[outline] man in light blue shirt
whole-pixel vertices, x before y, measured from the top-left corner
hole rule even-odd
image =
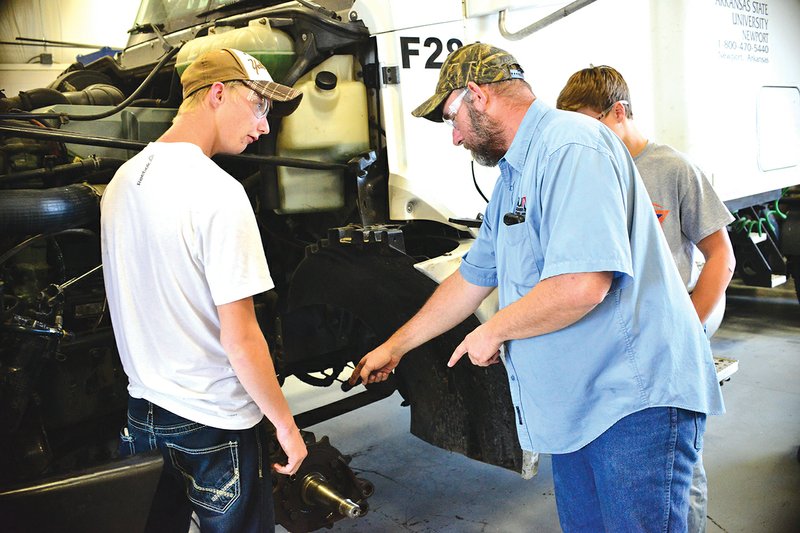
[[[457,324],[473,312],[495,286],[499,291],[501,310],[467,336],[450,357],[450,367],[466,354],[473,364],[484,366],[500,362],[500,347],[505,345],[505,359],[522,450],[551,453],[559,518],[564,531],[685,531],[692,468],[701,449],[706,414],[721,414],[724,410],[708,342],[671,258],[643,184],[628,151],[616,135],[589,117],[554,110],[535,98],[514,57],[490,45],[475,43],[453,52],[442,67],[436,93],[412,114],[453,125],[453,143],[469,149],[480,164],[499,165],[500,173],[478,237],[456,273],[446,279],[422,309],[392,337],[361,360],[350,380],[383,381],[407,352]]]
[[[610,128],[623,142],[633,158],[647,190],[677,267],[699,319],[706,327],[707,337],[711,337],[721,321],[725,303],[725,291],[732,277],[735,266],[735,257],[726,226],[734,220],[726,206],[717,196],[702,171],[689,161],[687,157],[669,146],[656,143],[644,136],[634,121],[632,101],[627,82],[617,70],[606,65],[582,69],[571,76],[557,99],[557,108],[578,112],[596,119]],[[690,495],[689,533],[704,533],[707,529],[707,478],[700,458],[695,465]],[[703,255],[704,265],[700,271],[695,263],[695,254],[698,250]]]

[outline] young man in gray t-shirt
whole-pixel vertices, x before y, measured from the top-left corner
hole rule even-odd
[[[724,304],[724,293],[733,275],[735,260],[726,226],[735,219],[720,200],[700,169],[691,163],[686,156],[669,146],[651,142],[641,134],[634,123],[630,96],[627,84],[619,72],[609,66],[598,66],[581,70],[572,75],[558,97],[557,108],[582,113],[601,121],[619,136],[633,157],[652,202],[676,265],[691,297],[696,312],[701,322],[710,326],[709,335],[719,325]],[[695,467],[691,491],[691,503],[688,528],[691,533],[706,532],[707,498],[707,481],[701,458]],[[698,249],[705,261],[702,271],[696,265],[694,257]]]
[[[732,278],[735,260],[726,227],[734,218],[717,196],[704,174],[681,153],[671,147],[648,141],[635,125],[628,86],[621,75],[613,67],[599,66],[581,70],[572,75],[557,100],[557,107],[586,114],[601,121],[619,136],[631,153],[651,198],[674,259],[683,280],[691,294],[692,301],[702,323],[706,323],[717,305],[724,301],[724,292]],[[693,258],[698,249],[706,261],[702,271],[698,270]]]

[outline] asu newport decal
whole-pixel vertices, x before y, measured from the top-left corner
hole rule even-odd
[[[412,57],[419,57],[419,60],[426,57],[424,68],[429,69],[440,69],[447,55],[462,46],[463,44],[459,39],[451,38],[443,42],[443,40],[436,37],[427,37],[420,47],[421,37],[400,37],[400,38],[402,64],[402,68],[411,68]],[[421,54],[421,48],[431,49]]]

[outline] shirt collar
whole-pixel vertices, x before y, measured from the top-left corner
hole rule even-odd
[[[508,150],[500,162],[501,168],[510,167],[519,173],[524,167],[530,146],[533,142],[534,135],[541,121],[544,117],[552,108],[537,98],[531,105],[523,118]]]

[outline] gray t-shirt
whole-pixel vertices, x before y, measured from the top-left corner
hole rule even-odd
[[[643,151],[633,158],[650,196],[657,216],[682,279],[689,290],[693,289],[699,275],[699,269],[693,259],[696,243],[732,222],[734,218],[718,197],[701,170],[692,164],[685,155],[669,146],[648,142]]]

